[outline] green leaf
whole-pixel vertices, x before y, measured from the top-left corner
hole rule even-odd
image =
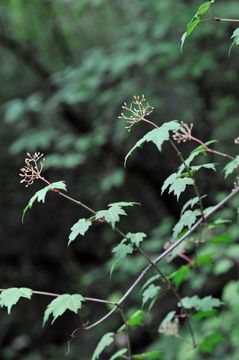
[[[206,311],[202,311],[196,312],[196,313],[192,315],[192,319],[198,321],[203,320],[201,319],[215,317],[217,315],[217,311],[214,309],[215,310]]]
[[[48,304],[47,309],[46,309],[44,314],[43,325],[48,321],[50,315],[54,316],[53,317],[51,324],[53,324],[56,319],[60,316],[67,310],[69,310],[77,314],[79,309],[80,310],[82,306],[82,302],[86,300],[84,298],[82,295],[78,294],[72,294],[74,295],[66,294],[62,294],[64,295],[60,295],[55,299]]]
[[[70,245],[70,243],[74,241],[79,234],[83,236],[92,224],[92,222],[91,221],[84,218],[82,218],[72,226],[70,236],[69,234],[69,238],[68,245]]]
[[[114,254],[115,258],[117,262],[121,260],[127,256],[128,254],[132,254],[133,250],[133,248],[132,244],[126,244],[126,240],[125,238],[122,242],[115,247],[114,247],[112,251]]]
[[[133,233],[129,232],[126,236],[126,238],[130,240],[131,243],[137,247],[139,247],[140,243],[143,242],[144,239],[147,235],[146,234],[141,232],[135,233]]]
[[[176,197],[178,202],[180,196],[182,192],[184,192],[187,185],[192,185],[194,184],[194,180],[192,178],[186,177],[178,177],[178,173],[174,173],[170,175],[164,182],[161,192],[162,193],[169,187],[168,193],[169,193],[173,192]]]
[[[184,205],[181,211],[181,214],[183,214],[187,208],[191,207],[192,208],[197,204],[199,204],[199,199],[197,196],[187,201]],[[207,196],[205,195],[200,197],[202,198],[201,199],[205,198]]]
[[[121,358],[122,356],[123,355],[128,352],[127,348],[123,348],[125,349],[122,349],[118,351],[113,355],[111,356],[109,360],[115,360]]]
[[[230,259],[222,259],[218,261],[217,261],[215,265],[213,270],[214,274],[219,275],[227,272],[233,265],[233,261]]]
[[[184,228],[185,227],[187,227],[189,230],[195,222],[197,218],[201,213],[200,210],[196,209],[197,210],[189,210],[185,211],[176,225],[174,226],[173,231],[173,237],[174,239],[177,238],[177,237]]]
[[[208,169],[212,169],[210,170],[216,171],[216,164],[214,163],[204,163],[206,164],[198,165],[193,165],[189,168],[194,172],[196,172],[203,168]]]
[[[172,323],[170,322],[174,319],[176,312],[177,311],[170,311],[165,317],[162,321],[160,325],[160,329],[163,329],[167,327],[169,323]]]
[[[181,42],[181,52],[185,41],[187,37],[189,37],[194,30],[198,25],[200,22],[202,17],[209,9],[213,1],[209,1],[211,2],[206,2],[201,5],[198,9],[196,13],[187,25],[187,29],[185,33],[182,35]]]
[[[138,148],[142,147],[145,142],[153,142],[157,147],[160,152],[161,152],[163,143],[168,140],[169,140],[169,132],[172,131],[179,129],[180,125],[177,120],[172,120],[174,121],[167,122],[163,124],[163,125],[156,129],[152,130],[149,132],[135,144],[135,145],[128,153],[125,158],[124,165],[125,167],[129,157],[133,152],[136,148]]]
[[[145,311],[142,310],[138,310],[130,316],[127,321],[128,326],[133,327],[144,326],[143,321],[143,319],[145,315]],[[124,331],[126,327],[124,323],[119,329],[118,332]]]
[[[106,222],[111,223],[113,229],[115,228],[115,224],[120,221],[120,216],[124,216],[128,215],[126,213],[122,207],[127,207],[141,204],[134,202],[119,202],[117,203],[112,203],[108,205],[109,209],[107,210],[101,210],[96,213],[95,219],[99,219],[103,218]]]
[[[115,340],[113,339],[114,333],[112,332],[108,332],[110,333],[107,333],[102,337],[95,350],[92,357],[92,360],[97,360],[101,354],[105,349],[107,347],[112,344],[111,343]]]
[[[225,339],[223,335],[217,332],[215,332],[205,337],[203,341],[199,346],[198,348],[200,352],[205,353],[212,353],[216,345],[221,342]]]
[[[21,297],[29,299],[31,299],[32,294],[33,294],[31,289],[22,287],[20,288],[19,288],[13,287],[15,288],[10,288],[2,291],[0,295],[0,306],[3,307],[7,307],[7,311],[9,315],[10,314],[12,306],[16,304],[19,300]]]
[[[67,191],[66,189],[66,185],[63,180],[58,182],[52,183],[48,185],[42,189],[35,193],[35,194],[30,200],[27,205],[24,209],[23,211],[22,222],[23,222],[25,215],[29,209],[31,209],[35,201],[44,203],[45,201],[46,194],[50,191],[54,191],[54,189],[62,190]]]
[[[235,29],[231,37],[232,41],[232,43],[229,50],[229,56],[231,52],[231,51],[234,46],[238,46],[239,44],[239,27]]]
[[[151,309],[157,299],[160,289],[160,287],[153,284],[152,284],[147,288],[145,289],[142,295],[142,306],[144,306],[149,300],[151,301],[148,308]]]
[[[139,326],[143,326],[144,324],[143,325],[143,320],[145,313],[145,311],[141,310],[137,310],[134,314],[130,316],[127,322],[127,324],[131,327]]]
[[[225,178],[226,178],[236,170],[239,166],[239,155],[237,156],[225,166],[223,170]]]
[[[185,266],[182,266],[176,271],[170,275],[170,279],[172,280],[175,285],[176,288],[178,289],[181,284],[189,272],[190,269],[188,265],[183,265]]]
[[[202,298],[197,297],[196,295],[192,297],[185,297],[181,299],[181,303],[178,303],[178,307],[179,305],[180,307],[182,302],[184,308],[186,309],[190,309],[194,308],[198,311],[210,311],[214,309],[215,307],[219,307],[224,304],[218,299],[211,296],[209,296]]]
[[[139,354],[132,355],[132,359],[139,360],[144,360],[155,359],[159,359],[157,360],[163,359],[163,353],[161,352],[156,351],[152,351],[150,352]]]
[[[210,244],[226,244],[230,243],[229,244],[233,242],[233,239],[229,233],[225,232],[221,233],[220,233],[216,235],[209,240]]]
[[[161,275],[157,274],[158,275],[155,275],[149,278],[145,283],[142,288],[143,291],[146,287],[147,287],[152,283],[157,280],[161,278]]]

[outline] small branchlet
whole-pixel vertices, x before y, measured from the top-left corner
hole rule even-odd
[[[41,152],[36,152],[32,155],[28,153],[27,152],[27,156],[25,159],[25,165],[24,167],[20,169],[20,171],[19,176],[23,179],[19,182],[22,183],[26,183],[25,187],[27,187],[33,184],[33,182],[37,179],[42,179],[41,173],[43,169],[45,161],[45,158],[43,158],[43,154],[39,153]]]
[[[133,125],[139,122],[144,120],[145,117],[149,115],[153,112],[154,108],[148,104],[148,103],[145,99],[144,95],[140,96],[135,96],[134,95],[133,100],[128,106],[126,102],[122,107],[123,111],[124,110],[119,117],[121,119],[125,119],[129,125],[125,127],[130,131]]]
[[[192,123],[189,125],[186,123],[182,121],[179,129],[174,131],[173,138],[177,143],[185,142],[189,140],[189,141],[192,140],[192,131],[193,125]]]

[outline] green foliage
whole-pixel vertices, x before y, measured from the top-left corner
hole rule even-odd
[[[166,335],[174,336],[178,336],[178,321],[176,316],[176,311],[170,311],[165,317],[161,323],[158,330],[160,334],[161,333],[162,333]]]
[[[107,347],[112,344],[112,343],[114,340],[114,333],[112,332],[108,332],[110,333],[107,333],[102,337],[95,350],[92,357],[92,360],[97,360],[101,354],[105,349]]]
[[[7,307],[7,311],[9,315],[10,314],[12,306],[16,304],[19,300],[21,298],[31,299],[32,294],[32,290],[28,288],[24,288],[22,287],[20,288],[10,288],[2,291],[0,295],[0,306],[3,307]]]
[[[157,274],[158,275],[155,275],[149,278],[145,283],[142,288],[142,290],[143,290],[151,284],[157,280],[161,278],[161,275]]]
[[[69,245],[74,241],[79,234],[83,236],[92,224],[92,223],[90,220],[83,218],[81,219],[80,219],[72,226],[70,236],[69,234],[69,238],[68,245]]]
[[[124,164],[126,165],[128,159],[132,154],[135,149],[140,148],[147,142],[153,142],[157,147],[160,152],[162,151],[162,146],[164,142],[169,140],[170,132],[178,129],[180,125],[179,124],[176,120],[168,122],[167,122],[160,126],[159,128],[152,130],[145,135],[144,134],[143,138],[138,141],[135,145],[128,153],[125,158]]]
[[[66,294],[62,294],[48,304],[47,308],[44,314],[43,325],[47,322],[51,314],[53,318],[50,324],[53,324],[56,319],[60,316],[67,310],[69,310],[77,314],[79,310],[80,310],[82,306],[82,302],[86,300],[84,298],[82,295],[78,294],[72,294],[74,295]]]
[[[115,228],[115,224],[120,221],[120,216],[125,216],[127,215],[123,208],[123,207],[127,207],[137,205],[139,205],[139,203],[133,202],[119,202],[115,203],[112,203],[108,205],[109,209],[107,210],[102,210],[98,211],[95,217],[95,219],[103,219],[107,222],[111,224],[113,229]]]
[[[196,197],[194,197],[188,200],[184,205],[181,211],[181,214],[185,212],[185,209],[186,211],[188,207],[189,207],[193,208],[197,203],[199,206],[199,199],[196,195]],[[205,194],[204,196],[201,196],[201,199],[205,198]]]
[[[239,44],[239,27],[237,28],[233,31],[232,37],[231,35],[232,43],[229,50],[229,55],[231,51],[231,50],[234,46],[238,46]]]
[[[182,231],[186,226],[189,229],[191,229],[192,225],[196,222],[197,217],[201,215],[201,214],[200,210],[196,209],[197,210],[186,210],[181,217],[177,224],[174,226],[173,231],[173,238],[175,239]]]
[[[114,257],[115,261],[114,260],[111,270],[111,274],[116,264],[120,262],[122,260],[128,255],[133,253],[134,249],[132,244],[129,243],[128,244],[126,239],[123,239],[120,244],[113,248],[112,252],[114,253]]]
[[[122,354],[123,355],[127,353],[127,349],[125,348],[123,349],[122,349],[118,351],[113,355],[111,356],[109,360],[114,360],[122,358]]]
[[[131,243],[137,247],[139,247],[139,246],[144,240],[144,239],[147,235],[144,233],[139,232],[137,233],[133,233],[129,232],[129,234],[128,232],[126,236],[127,238],[128,239],[129,239]]]
[[[184,281],[190,270],[190,267],[187,265],[183,265],[185,266],[181,266],[177,271],[173,272],[170,276],[170,278],[173,282],[176,288],[178,289],[183,281]]]
[[[172,173],[164,182],[161,192],[162,193],[168,188],[169,188],[168,192],[170,193],[173,192],[173,194],[177,197],[177,201],[178,201],[180,196],[185,190],[187,185],[192,185],[194,184],[194,180],[192,178],[186,177],[179,177],[177,173]]]
[[[181,50],[182,50],[184,43],[187,37],[189,37],[201,21],[201,19],[206,13],[210,8],[211,4],[215,1],[210,1],[203,3],[198,9],[196,13],[187,25],[187,29],[185,33],[182,35],[181,42]]]
[[[225,178],[226,178],[236,170],[239,166],[239,155],[237,156],[236,156],[234,160],[231,161],[225,166],[223,171],[224,171]]]
[[[187,309],[191,309],[193,308],[197,310],[198,311],[210,311],[214,309],[215,307],[217,308],[224,304],[218,299],[211,296],[203,297],[205,298],[200,298],[196,295],[192,297],[186,297],[181,299],[181,303],[182,303],[184,308]],[[179,302],[178,306],[181,306]]]
[[[151,310],[151,309],[157,300],[159,293],[161,288],[160,287],[153,284],[151,284],[143,291],[142,298],[142,306],[143,306],[150,301],[149,306],[148,304],[148,309]]]
[[[145,315],[145,311],[141,309],[142,310],[138,310],[131,315],[127,320],[127,325],[130,327],[140,327],[144,326],[143,320]],[[124,324],[119,328],[118,332],[124,331],[126,329],[126,325]]]
[[[157,359],[163,359],[163,355],[162,352],[154,351],[149,352],[140,354],[132,355],[132,359],[139,360]]]
[[[211,334],[206,336],[203,341],[199,346],[199,351],[203,353],[212,353],[216,345],[221,342],[225,339],[223,335],[221,333],[215,332]]]
[[[24,220],[24,218],[28,210],[32,208],[33,205],[36,201],[44,203],[45,201],[46,194],[50,191],[54,191],[55,189],[60,190],[66,191],[66,184],[63,182],[65,181],[57,181],[59,182],[55,182],[48,185],[34,194],[34,195],[29,201],[27,205],[24,209],[23,211],[23,215],[22,220]]]

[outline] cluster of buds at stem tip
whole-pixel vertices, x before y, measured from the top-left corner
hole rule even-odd
[[[41,174],[44,165],[45,159],[41,153],[40,152],[36,152],[32,155],[28,153],[27,152],[27,156],[25,159],[25,165],[24,167],[20,169],[20,171],[19,176],[23,179],[19,182],[22,183],[26,183],[25,187],[27,187],[33,184],[34,180],[38,179],[42,179]]]
[[[126,129],[128,129],[128,131],[130,131],[133,125],[143,120],[144,120],[144,118],[150,114],[151,114],[154,109],[153,107],[149,105],[147,101],[145,99],[144,95],[140,96],[135,96],[133,97],[133,101],[128,105],[127,105],[126,101],[122,107],[123,111],[119,117],[121,119],[127,120],[128,126],[127,124]]]
[[[173,138],[177,143],[185,142],[192,139],[192,134],[191,134],[193,126],[192,122],[189,126],[187,123],[186,123],[182,121],[179,129],[174,131]]]

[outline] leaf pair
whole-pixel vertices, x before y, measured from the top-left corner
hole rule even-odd
[[[43,325],[44,325],[52,314],[53,318],[51,324],[60,316],[67,310],[69,310],[76,313],[80,310],[82,306],[82,302],[85,300],[83,296],[79,294],[72,294],[74,295],[67,294],[63,294],[58,296],[52,301],[48,305],[46,310],[44,314]],[[20,287],[22,288],[10,288],[2,291],[0,295],[0,307],[7,307],[8,314],[10,314],[13,305],[17,304],[21,297],[22,298],[31,299],[33,293],[32,289]]]
[[[69,237],[68,245],[69,245],[75,240],[78,235],[84,236],[86,232],[90,227],[92,225],[92,221],[95,220],[102,220],[106,222],[111,224],[112,228],[115,229],[115,227],[116,223],[120,221],[120,216],[126,216],[127,214],[123,208],[124,207],[128,207],[136,205],[139,205],[139,203],[133,202],[118,202],[116,203],[112,203],[108,205],[108,209],[106,210],[102,210],[98,211],[94,217],[90,219],[86,219],[84,218],[80,219],[72,226],[71,231]],[[134,241],[139,241],[141,240],[137,239]]]

